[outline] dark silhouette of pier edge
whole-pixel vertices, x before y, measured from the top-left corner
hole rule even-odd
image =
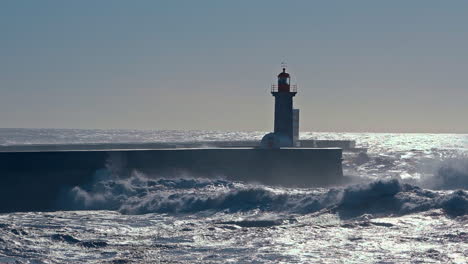
[[[109,163],[118,169],[119,177],[128,177],[132,171],[137,170],[145,174],[149,177],[177,177],[188,174],[197,177],[224,177],[231,180],[288,186],[323,186],[338,183],[342,177],[341,160],[341,149],[332,148],[324,149],[303,148],[299,149],[292,148],[272,149],[248,148],[189,148],[183,149],[123,150],[62,151],[10,152],[0,152],[0,172],[2,184],[0,186],[0,212],[27,211],[41,211],[61,209],[57,200],[61,193],[68,191],[73,187],[88,184],[97,170],[109,169]]]

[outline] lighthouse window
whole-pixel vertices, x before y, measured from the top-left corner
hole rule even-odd
[[[278,84],[288,84],[288,78],[279,78],[278,80]]]

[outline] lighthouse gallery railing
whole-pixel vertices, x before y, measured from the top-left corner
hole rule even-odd
[[[273,85],[275,84],[271,85],[271,92],[278,92],[278,85]],[[297,85],[290,85],[290,92],[297,92]]]

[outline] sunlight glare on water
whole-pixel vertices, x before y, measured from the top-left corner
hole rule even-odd
[[[87,186],[77,186],[70,190],[70,211],[15,213],[0,214],[0,263],[278,263],[468,263],[468,191],[467,135],[431,134],[320,133],[301,133],[302,139],[355,139],[357,147],[368,147],[367,160],[358,160],[358,153],[344,153],[343,163],[345,174],[356,177],[357,182],[348,186],[329,188],[289,188],[216,179],[191,178],[186,175],[176,178],[153,177],[137,172],[124,179],[109,172]],[[265,132],[93,130],[14,129],[0,129],[0,145],[115,143],[188,142],[226,140],[259,140]]]

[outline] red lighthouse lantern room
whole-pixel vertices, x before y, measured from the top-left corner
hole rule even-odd
[[[287,69],[283,68],[283,70],[278,76],[278,92],[290,92],[290,76],[285,70]]]

